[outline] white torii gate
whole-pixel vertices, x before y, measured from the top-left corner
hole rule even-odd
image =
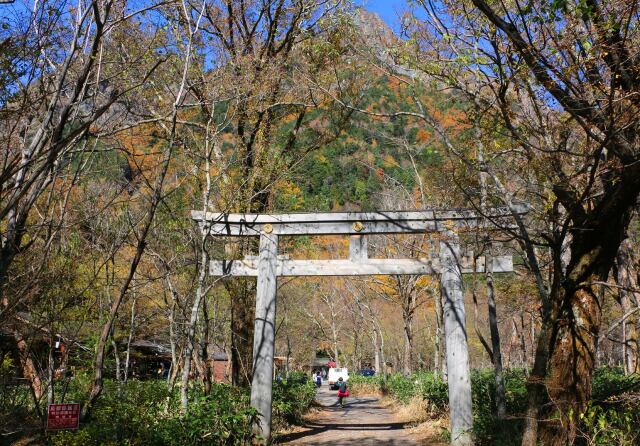
[[[278,276],[331,276],[440,274],[443,304],[452,441],[452,445],[473,445],[470,433],[473,421],[462,273],[472,272],[472,268],[461,268],[458,232],[475,229],[487,230],[510,227],[513,213],[524,214],[529,210],[525,205],[518,205],[514,211],[504,208],[495,208],[482,215],[470,210],[433,210],[402,212],[368,212],[281,214],[233,214],[192,211],[192,218],[197,221],[205,234],[215,236],[260,236],[258,256],[237,260],[210,261],[210,274],[216,276],[257,276],[256,310],[254,331],[251,404],[259,413],[260,421],[254,430],[268,443],[271,437],[272,392],[276,323],[276,293]],[[439,259],[368,259],[366,234],[422,233],[441,232]],[[294,260],[278,255],[278,237],[285,236],[310,235],[350,235],[350,255],[348,260]],[[494,257],[491,267],[493,272],[507,272],[513,269],[511,256]],[[477,270],[484,271],[482,261]]]

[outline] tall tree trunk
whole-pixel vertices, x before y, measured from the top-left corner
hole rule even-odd
[[[130,327],[129,334],[127,340],[127,344],[125,360],[124,373],[124,381],[127,382],[129,375],[130,361],[131,343],[132,343],[135,331],[136,304],[136,294],[134,290],[131,307]]]
[[[634,267],[633,256],[633,247],[630,239],[626,238],[621,244],[618,252],[616,261],[617,265],[617,271],[616,280],[619,287],[618,292],[618,298],[624,315],[628,313],[634,308],[637,308],[640,303],[640,299],[637,293],[632,290],[638,289],[637,274]],[[638,361],[638,344],[637,327],[638,319],[637,312],[622,322],[622,328],[624,335],[623,351],[624,367],[626,374],[636,373],[640,371],[640,365]]]
[[[554,408],[541,424],[538,439],[548,446],[561,446],[574,441],[577,431],[578,417],[584,410],[591,394],[592,373],[595,367],[596,347],[601,319],[601,298],[592,287],[580,287],[570,294],[563,309],[563,315],[554,329],[557,333],[549,365],[549,375],[546,388]]]
[[[403,364],[403,373],[406,377],[412,373],[413,353],[413,332],[412,330],[414,311],[416,307],[417,292],[414,286],[409,287],[408,283],[403,284],[398,280],[400,284],[398,287],[402,296],[403,308],[404,341]],[[410,281],[414,281],[413,277],[407,279]]]
[[[121,363],[118,349],[117,344],[115,341],[113,334],[112,333],[111,339],[111,343],[113,350],[114,354],[115,366],[115,373],[116,381],[121,381],[122,377],[121,376]]]
[[[388,374],[387,361],[385,351],[385,344],[383,335],[379,325],[375,328],[377,328],[379,338],[380,346],[379,350],[380,354],[380,359],[382,367],[383,378],[386,380]]]
[[[204,372],[203,379],[204,391],[205,395],[209,395],[211,391],[212,379],[212,368],[210,365],[210,357],[212,360],[209,350],[209,315],[206,301],[203,304],[203,314],[202,357]]]
[[[205,247],[205,235],[200,242],[201,256],[199,264],[199,270],[198,283],[195,298],[192,306],[190,319],[187,330],[187,336],[185,342],[184,364],[183,364],[181,388],[181,411],[184,416],[188,408],[188,387],[194,350],[196,325],[200,311],[200,307],[205,296],[205,281],[208,269],[208,256]]]
[[[532,371],[527,381],[527,408],[525,418],[525,425],[522,442],[522,446],[537,446],[538,442],[539,414],[541,407],[546,400],[547,396],[545,381],[546,380],[551,344],[552,321],[544,319],[539,334]]]
[[[442,298],[440,293],[436,293],[434,296],[436,323],[436,327],[434,341],[434,370],[436,374],[439,374],[444,379],[446,374],[442,351],[442,347],[443,313]]]
[[[47,389],[47,404],[53,404],[55,401],[55,393],[54,395],[55,387],[54,383],[55,377],[55,361],[53,351],[54,353],[54,345],[52,337],[50,335],[48,352],[47,375],[48,382]],[[52,334],[53,330],[51,327],[49,333]]]
[[[239,278],[233,280],[233,284],[229,288],[232,299],[231,310],[231,366],[232,382],[234,386],[247,387],[251,384],[251,377],[253,357],[253,335],[255,308],[255,285],[248,280],[250,279]]]
[[[291,346],[289,334],[287,334],[287,339],[286,337],[287,345],[287,350],[285,368],[285,375],[288,379],[289,378],[290,370],[290,357],[292,352],[291,350]]]
[[[506,414],[506,401],[501,348],[500,341],[500,336],[498,328],[497,313],[493,280],[493,260],[490,243],[485,254],[485,264],[488,305],[489,322],[492,346],[492,357],[495,375],[496,395],[496,415],[500,418],[504,418]]]
[[[495,291],[493,281],[493,248],[490,240],[488,234],[485,234],[484,240],[485,248],[485,276],[487,291],[487,300],[491,341],[491,356],[493,364],[495,377],[496,397],[496,415],[500,418],[504,418],[506,414],[506,408],[505,387],[503,373],[502,355],[500,341],[500,336],[498,328],[497,309],[495,298]],[[477,158],[480,164],[484,163],[485,154],[485,150],[482,137],[481,121],[482,115],[482,106],[478,100],[474,100],[475,111],[474,128],[476,136]],[[481,209],[486,212],[487,204],[487,184],[488,174],[482,170],[480,173],[480,183],[481,189],[480,193]]]
[[[14,330],[14,336],[18,350],[19,358],[22,370],[23,377],[30,383],[33,394],[38,401],[43,396],[43,387],[41,379],[30,351],[30,349],[24,337],[16,330]]]
[[[520,326],[519,337],[520,341],[521,361],[521,367],[527,370],[528,360],[525,335],[525,329],[524,314],[525,313],[521,312],[520,317]],[[535,333],[532,333],[532,336],[535,336]],[[532,331],[536,330],[532,327]],[[533,318],[531,323],[534,323]]]
[[[13,335],[17,345],[18,354],[23,376],[29,383],[31,392],[38,415],[41,417],[39,402],[43,395],[43,386],[28,345],[23,336],[14,328]]]
[[[172,368],[170,373],[168,385],[169,389],[173,389],[175,385],[176,381],[182,370],[183,361],[183,357],[182,352],[176,356],[176,362],[172,363]]]
[[[376,373],[380,373],[381,369],[380,362],[380,350],[379,346],[377,330],[374,327],[371,334],[373,346],[374,354],[374,367],[376,371]]]
[[[167,384],[171,390],[174,386],[177,375],[179,359],[176,350],[175,316],[177,303],[177,293],[169,276],[167,274],[167,282],[171,295],[172,300],[169,312],[169,336],[171,356],[171,363],[169,373],[169,378]]]
[[[406,315],[406,312],[404,312],[404,336],[403,365],[403,374],[408,377],[411,373],[412,353],[413,346],[412,323],[411,318]]]

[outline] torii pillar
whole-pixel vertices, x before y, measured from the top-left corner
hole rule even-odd
[[[449,229],[443,233],[444,237],[440,242],[441,292],[444,301],[443,305],[448,387],[451,428],[451,444],[457,446],[473,446],[471,431],[473,427],[472,401],[469,359],[462,271],[460,267],[460,249],[458,235]]]
[[[268,441],[271,437],[272,399],[276,325],[277,264],[278,235],[271,233],[264,233],[260,235],[256,295],[256,309],[254,327],[253,360],[252,371],[251,398],[251,406],[257,409],[260,416],[259,425],[255,427],[256,433]]]

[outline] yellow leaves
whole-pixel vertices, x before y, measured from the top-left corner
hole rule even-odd
[[[437,288],[439,285],[438,281],[432,276],[423,275],[416,282],[417,286],[427,288]]]
[[[547,196],[545,200],[544,207],[545,212],[550,212],[553,208],[555,202],[557,198],[554,192],[550,189],[549,189],[547,193]]]
[[[384,167],[388,168],[395,167],[399,167],[399,164],[396,159],[392,156],[388,154],[383,158],[383,163]]]
[[[372,151],[367,151],[367,163],[370,165],[374,165],[375,163],[375,156]]]
[[[153,169],[159,164],[163,155],[163,149],[164,140],[159,137],[160,130],[154,124],[142,124],[120,132],[115,135],[123,150],[127,157],[127,161],[132,171],[144,173]]]
[[[295,184],[290,181],[282,179],[276,182],[274,189],[277,199],[279,203],[279,207],[284,207],[290,211],[302,210],[304,203],[304,198],[301,189]]]
[[[284,123],[288,123],[295,122],[298,118],[298,114],[296,113],[290,113],[284,117]]]
[[[378,293],[386,295],[393,298],[398,296],[398,291],[396,285],[392,276],[379,276],[376,281],[370,284],[371,288],[376,290]]]

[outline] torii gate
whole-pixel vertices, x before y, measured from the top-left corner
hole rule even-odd
[[[332,276],[440,274],[444,316],[446,353],[452,440],[453,445],[472,445],[470,433],[473,422],[467,336],[466,331],[462,273],[472,271],[460,266],[460,247],[457,232],[475,229],[489,230],[498,228],[511,227],[510,218],[515,214],[525,214],[529,209],[524,205],[517,205],[515,209],[493,208],[482,215],[472,210],[431,210],[404,212],[363,212],[284,214],[233,214],[192,211],[192,218],[197,221],[205,234],[216,236],[259,236],[259,255],[241,260],[210,261],[210,274],[216,276],[257,276],[257,286],[251,393],[251,405],[257,409],[261,419],[255,430],[268,443],[271,437],[272,393],[276,323],[276,293],[278,276]],[[421,259],[368,259],[366,234],[428,233],[441,232],[439,260]],[[348,260],[292,260],[277,254],[279,236],[297,236],[302,235],[350,235],[350,255]],[[492,272],[513,271],[511,256],[494,257]]]

